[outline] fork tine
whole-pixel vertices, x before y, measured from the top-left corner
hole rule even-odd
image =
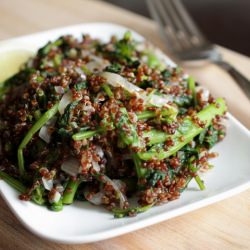
[[[192,44],[196,46],[207,42],[205,38],[194,22],[190,15],[185,8],[180,0],[170,0],[175,11],[182,25],[180,27],[184,30],[191,36],[191,40]]]
[[[163,1],[159,0],[155,0],[155,5],[158,9],[158,11],[162,17],[163,20],[165,24],[165,31],[167,34],[173,41],[176,48],[176,50],[181,50],[182,45],[177,36],[176,37],[176,32],[177,32],[176,28],[172,19],[168,13],[168,11],[165,7]]]
[[[180,51],[181,47],[181,45],[178,40],[175,33],[176,32],[174,28],[173,24],[170,18],[166,14],[165,9],[160,0],[156,0],[152,1],[153,0],[147,0],[147,3],[152,16],[158,23],[160,27],[162,37],[166,42],[167,43],[169,48],[173,53]]]
[[[172,2],[176,1],[166,0],[158,0],[161,1],[164,8],[166,14],[164,15],[168,15],[171,20],[174,27],[175,27],[176,33],[177,34],[175,34],[179,41],[183,49],[192,47],[192,45],[189,38],[189,34],[188,34],[184,24],[183,25],[182,18],[177,15],[176,10],[172,3]]]

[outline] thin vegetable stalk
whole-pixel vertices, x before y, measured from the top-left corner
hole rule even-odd
[[[193,139],[196,136],[200,133],[207,127],[211,124],[212,119],[217,115],[223,115],[226,111],[226,106],[225,102],[223,98],[218,98],[214,104],[209,105],[197,114],[197,117],[200,121],[205,123],[204,129],[196,125],[189,117],[185,118],[180,126],[174,135],[170,135],[163,139],[171,139],[175,144],[167,149],[169,150],[165,150],[161,147],[164,145],[158,144],[154,145],[150,150],[146,152],[141,152],[137,154],[142,160],[146,160],[157,159],[161,160],[170,156],[174,154]]]
[[[55,104],[52,108],[45,112],[35,123],[23,139],[21,143],[18,148],[18,152],[17,154],[18,160],[18,164],[20,175],[23,175],[25,172],[24,163],[23,150],[32,138],[37,131],[43,126],[53,117],[54,117],[57,112],[58,108],[58,104]]]
[[[197,175],[194,177],[191,174],[189,177],[188,175],[186,182],[185,187],[180,190],[180,192],[183,192],[188,186],[188,185],[193,178],[194,178],[199,187],[201,191],[202,190],[205,190],[205,186],[199,175]],[[189,169],[194,173],[197,173],[198,169],[191,165],[189,165]]]
[[[107,84],[103,84],[105,85],[102,85],[102,87],[105,92],[110,98],[113,97],[113,93],[109,86]]]
[[[147,145],[149,146],[159,143],[166,141],[167,137],[168,139],[168,134],[166,132],[155,130],[151,129],[153,130],[147,131],[146,131],[143,133],[143,137],[146,138],[147,138]]]
[[[141,120],[149,119],[157,117],[159,115],[154,111],[148,110],[144,110],[146,111],[141,111],[143,112],[139,113],[136,114],[138,119]],[[169,110],[167,109],[163,109],[160,114],[162,117],[169,116]]]
[[[120,117],[117,122],[113,116],[113,121],[112,125],[113,125],[118,129],[120,138],[125,145],[130,145],[138,147],[140,144],[139,137],[136,130],[136,127],[130,122],[126,108],[123,107],[119,109],[119,110],[122,115],[120,115]],[[105,131],[105,125],[104,127],[100,127],[99,129],[92,131],[85,131],[77,133],[72,136],[73,140],[80,140],[87,139]]]
[[[149,204],[151,205],[147,205],[142,207],[138,207],[123,209],[115,208],[111,211],[114,213],[114,217],[117,218],[122,218],[130,215],[131,214],[136,214],[145,212],[150,209],[150,208],[154,206],[154,204]]]
[[[10,176],[4,172],[0,171],[0,176],[2,179],[16,190],[21,193],[25,193],[27,190],[27,189],[21,182]]]
[[[31,198],[36,204],[40,205],[43,205],[45,203],[45,199],[43,197],[43,192],[41,186],[37,186],[39,187],[36,187],[34,191],[33,190]]]
[[[168,135],[164,132],[156,130],[152,130],[148,131],[145,131],[143,134],[143,138],[147,138],[148,140],[147,144],[148,146],[166,141]],[[72,136],[72,139],[78,141],[76,140],[81,140],[90,138],[103,132],[105,130],[101,128],[96,130],[90,131],[85,131],[77,133]]]
[[[194,105],[195,107],[197,104],[196,92],[195,87],[195,80],[191,77],[189,77],[188,80],[188,87],[190,91],[191,89]]]
[[[147,174],[148,170],[147,169],[142,167],[142,162],[140,158],[139,158],[137,154],[132,154],[132,156],[134,163],[136,171],[138,178],[142,178],[143,177]]]
[[[80,180],[74,180],[70,179],[68,183],[65,190],[63,195],[62,202],[64,204],[68,204],[66,205],[73,203],[76,192],[81,182]]]
[[[143,137],[148,139],[147,145],[149,145],[149,146],[154,144],[163,142],[167,140],[168,135],[164,132],[156,130],[149,130],[151,131],[146,131],[143,133]],[[96,130],[90,130],[77,133],[72,136],[72,139],[76,141],[79,140],[88,139],[105,131],[105,129],[100,128]]]
[[[127,112],[125,108],[121,108],[120,110],[123,114],[123,115],[120,120],[116,126],[119,128],[122,141],[127,145],[134,144],[132,145],[138,146],[139,144],[139,138],[137,134],[136,129],[132,123],[129,120]],[[160,131],[152,130],[153,131],[145,132],[143,137],[148,137],[150,140],[148,144],[149,145],[150,145],[161,142],[167,140],[162,138],[166,138],[166,133]],[[105,128],[98,128],[100,129],[89,131],[85,131],[77,133],[72,136],[72,139],[76,141],[79,140],[87,139],[99,134],[105,131]],[[156,112],[152,111],[143,111],[142,113],[138,114],[137,115],[138,119],[146,119],[153,118],[157,116]],[[130,130],[131,133],[124,132],[123,127],[123,125],[128,126]],[[164,110],[163,109],[162,114],[163,116],[168,114],[168,111]]]
[[[95,130],[91,130],[79,132],[75,134],[72,135],[72,138],[74,141],[88,139],[94,136],[104,133],[107,129],[107,127],[114,129],[115,128],[113,122],[108,121],[106,116],[105,118],[103,118],[101,122],[101,126]],[[103,85],[103,86],[107,86],[109,88],[107,85]]]
[[[99,128],[99,129],[91,131],[85,131],[77,133],[72,136],[72,139],[76,141],[79,140],[88,139],[94,136],[103,132],[104,130],[103,128]]]
[[[4,172],[0,171],[0,177],[8,184],[16,190],[22,194],[25,194],[28,190],[26,186],[22,183]],[[36,203],[36,204],[43,205],[45,201],[44,200],[42,191],[39,186],[32,192],[31,196],[31,200]]]
[[[199,175],[196,175],[194,178],[200,189],[200,190],[204,190],[205,188],[205,186]],[[194,166],[190,165],[189,168],[194,174],[195,172],[196,174],[197,170]]]
[[[61,199],[56,203],[51,204],[50,209],[53,211],[57,212],[62,210],[63,208],[63,200]]]
[[[115,125],[117,128],[119,132],[119,135],[121,139],[126,145],[130,145],[138,147],[140,143],[138,134],[137,133],[136,127],[130,122],[126,108],[120,108],[120,111],[122,114],[119,119],[117,123],[115,123]]]

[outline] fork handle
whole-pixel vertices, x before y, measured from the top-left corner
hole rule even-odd
[[[233,66],[229,63],[222,60],[218,60],[218,61],[213,62],[222,68],[229,73],[232,77],[239,85],[247,97],[250,99],[250,80],[248,79],[242,74]]]

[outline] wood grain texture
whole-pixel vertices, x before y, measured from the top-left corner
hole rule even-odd
[[[9,210],[4,201],[0,197],[0,249],[8,250],[16,249],[20,250],[65,249],[89,249],[93,250],[100,249],[106,250],[115,249],[185,249],[250,249],[250,190],[249,190],[231,198],[187,214],[141,230],[108,240],[91,244],[70,246],[48,242],[33,235],[22,226]],[[101,21],[122,24],[139,32],[160,48],[165,48],[160,40],[155,24],[149,20],[145,18],[102,2],[91,0],[0,0],[0,40],[62,26],[80,23]],[[196,79],[205,85],[216,95],[226,97],[231,112],[250,129],[250,103],[230,77],[215,66],[207,64],[199,67],[184,66]],[[226,59],[250,78],[250,59],[228,50],[219,47]]]

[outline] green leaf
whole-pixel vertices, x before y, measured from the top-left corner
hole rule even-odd
[[[57,40],[53,42],[49,42],[43,47],[38,50],[38,55],[43,56],[47,55],[53,47],[54,48],[61,46],[63,44],[63,40],[64,39],[60,38],[58,39]]]
[[[122,65],[118,63],[114,63],[110,65],[105,68],[104,71],[106,71],[114,73],[120,73],[121,69],[122,69]]]
[[[168,174],[161,171],[157,170],[153,172],[147,177],[147,185],[148,183],[150,187],[154,187],[157,183],[159,180],[163,180],[166,176]]]
[[[86,81],[82,82],[81,82],[74,85],[74,89],[77,91],[79,91],[86,88],[87,86],[87,85]]]
[[[70,115],[72,110],[78,105],[79,101],[75,101],[67,105],[67,107],[65,109],[64,113],[59,119],[58,124],[63,127],[66,127],[69,123]]]

